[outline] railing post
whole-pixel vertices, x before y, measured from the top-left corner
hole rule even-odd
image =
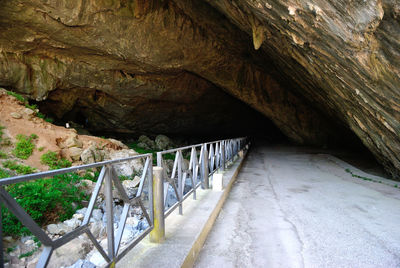
[[[150,241],[154,243],[160,243],[165,240],[165,229],[164,206],[164,183],[162,173],[163,175],[163,168],[158,166],[153,168],[153,211],[154,215],[153,222],[153,229],[150,233]]]
[[[108,256],[113,262],[115,256],[114,245],[114,231],[113,216],[114,218],[113,210],[113,206],[112,185],[112,179],[111,166],[107,165],[105,181],[105,190],[106,212],[107,224],[106,228],[107,232]]]
[[[0,246],[0,268],[3,268],[4,266],[4,260],[3,247],[3,243],[2,238],[3,238],[2,221],[2,202],[0,202],[0,239],[1,237]]]
[[[177,155],[178,159],[177,165],[178,173],[178,187],[179,201],[178,199],[179,205],[179,215],[183,215],[183,196],[184,186],[182,170],[182,166],[183,156],[180,150],[179,150]]]
[[[208,160],[208,156],[207,145],[205,142],[203,145],[203,150],[202,169],[203,185],[204,189],[209,189],[209,175]]]
[[[225,148],[225,141],[222,141],[221,144],[221,149],[222,157],[221,155],[222,161],[222,170],[225,170],[226,166]]]

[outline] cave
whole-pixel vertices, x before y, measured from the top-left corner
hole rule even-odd
[[[58,124],[75,121],[93,134],[131,138],[144,134],[152,136],[161,134],[209,139],[240,136],[262,137],[272,143],[287,142],[298,145],[315,146],[322,148],[341,148],[363,152],[368,151],[385,169],[391,177],[398,180],[400,175],[400,104],[399,92],[400,56],[398,48],[400,44],[400,7],[396,1],[298,1],[294,4],[278,0],[264,1],[235,0],[201,1],[190,0],[114,1],[16,1],[6,0],[0,11],[0,86],[23,94],[39,105],[41,111],[55,118]]]

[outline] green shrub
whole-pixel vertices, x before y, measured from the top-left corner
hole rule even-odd
[[[45,120],[45,121],[49,123],[53,123],[54,121],[54,119],[50,117],[46,117]]]
[[[34,143],[32,142],[33,140],[38,138],[39,137],[35,134],[31,134],[29,137],[25,135],[19,134],[18,133],[17,137],[17,141],[15,149],[13,150],[13,154],[17,157],[22,159],[26,159],[30,157],[35,147]]]
[[[7,178],[11,176],[11,174],[7,171],[1,168],[0,169],[0,179],[3,178]]]
[[[52,169],[57,169],[69,167],[71,166],[71,162],[65,159],[59,159],[57,153],[52,151],[48,151],[48,152],[42,155],[40,159],[41,163],[45,165],[47,165]]]
[[[0,152],[0,159],[4,159],[8,158],[8,155],[5,153],[1,151]]]
[[[11,96],[14,96],[17,100],[21,102],[25,102],[25,98],[19,94],[16,93],[11,91],[7,91],[7,94]]]
[[[2,137],[4,133],[3,130],[4,129],[6,128],[0,125],[0,142],[2,142],[3,138],[4,137]]]
[[[53,178],[45,179],[39,179],[34,181],[19,183],[7,186],[7,190],[37,223],[42,226],[52,222],[63,221],[72,217],[76,209],[73,203],[78,204],[78,208],[80,208],[81,201],[87,198],[81,190],[75,185],[83,178],[74,173],[55,175]],[[29,232],[7,209],[2,210],[4,232],[8,235],[16,235],[29,234]]]
[[[156,155],[157,151],[155,150],[151,150],[145,149],[139,146],[137,142],[135,142],[128,144],[128,146],[131,149],[135,150],[137,153],[142,154],[152,153],[153,159],[153,164],[157,165],[156,160],[157,162]],[[163,154],[163,159],[165,160],[170,159],[174,160],[175,158],[175,154],[173,153],[166,153],[168,154]]]
[[[31,105],[28,103],[26,103],[25,106],[27,108],[34,110],[38,109],[38,106],[35,104]]]
[[[39,147],[38,150],[40,152],[42,152],[44,149],[43,145],[42,147]]]
[[[18,164],[14,161],[8,160],[2,163],[3,167],[4,167],[17,172],[19,174],[24,175],[33,173],[37,170],[36,169],[29,166]]]

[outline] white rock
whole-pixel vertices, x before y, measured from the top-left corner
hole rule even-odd
[[[10,112],[11,117],[16,118],[14,119],[18,119],[22,118],[22,115],[21,114],[16,112],[12,112],[11,114]]]
[[[39,256],[36,256],[36,257],[32,259],[28,262],[26,267],[29,268],[35,268],[38,262],[39,258]]]
[[[74,218],[80,221],[82,221],[84,218],[84,214],[76,213],[78,214],[74,214],[73,217]]]
[[[85,206],[84,208],[82,208],[76,211],[76,214],[84,214],[85,216],[87,209]]]
[[[138,231],[132,228],[126,227],[124,230],[121,240],[121,244],[125,245],[130,243],[134,238],[138,232]]]
[[[91,261],[85,260],[80,259],[72,265],[65,268],[94,268],[96,267],[93,263],[89,262]]]
[[[77,147],[71,147],[68,149],[70,157],[75,161],[79,161],[80,158],[82,153],[82,149]]]
[[[46,267],[53,268],[58,268],[64,266],[69,266],[75,263],[77,260],[85,258],[87,253],[89,252],[91,247],[91,243],[86,239],[81,239],[77,238],[55,250],[51,257],[49,265]]]
[[[33,110],[29,108],[25,108],[23,111],[23,113],[29,116],[33,115],[34,113],[34,111]]]
[[[94,237],[98,238],[102,237],[105,233],[105,228],[101,221],[100,223],[99,221],[97,222],[95,222],[91,223],[90,230]]]
[[[90,257],[89,261],[95,265],[96,266],[100,266],[100,267],[106,264],[106,262],[103,257],[99,252],[96,252]]]
[[[24,244],[28,246],[34,244],[34,241],[32,239],[25,241],[25,243]]]
[[[130,176],[134,173],[134,171],[138,172],[143,169],[143,163],[142,159],[137,159],[129,161],[128,161],[116,164],[114,164],[114,167],[117,173],[117,175]],[[111,160],[131,157],[139,154],[133,150],[127,149],[122,149],[124,150],[110,152],[110,156]]]
[[[75,134],[74,134],[70,136],[66,139],[65,143],[66,147],[71,148],[71,147],[75,147],[82,148],[83,145],[81,141],[79,139],[78,141],[78,136]]]
[[[172,146],[171,140],[166,136],[164,135],[159,135],[155,138],[156,148],[159,150],[165,150]]]
[[[72,231],[72,228],[64,223],[60,223],[58,224],[51,224],[47,226],[47,229],[50,234],[58,234],[62,235],[71,231]]]
[[[64,224],[71,228],[71,229],[75,229],[80,226],[82,222],[80,222],[82,221],[75,218],[71,218],[71,219],[64,221]]]
[[[93,221],[101,221],[103,216],[103,214],[101,210],[102,209],[94,209],[92,212],[91,222],[93,218]]]
[[[135,217],[128,217],[126,221],[126,225],[129,226],[130,226],[134,228],[137,226],[140,220]]]
[[[127,146],[120,141],[110,138],[107,140],[109,141],[118,147],[122,149],[128,149],[128,146]]]

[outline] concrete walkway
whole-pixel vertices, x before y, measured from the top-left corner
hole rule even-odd
[[[305,153],[300,150],[287,149],[259,146],[252,149],[224,206],[197,260],[195,267],[314,267],[400,267],[400,189],[393,186],[394,182],[367,174],[329,155]],[[350,168],[354,174],[373,178],[383,183],[366,181],[352,177],[345,169]]]

